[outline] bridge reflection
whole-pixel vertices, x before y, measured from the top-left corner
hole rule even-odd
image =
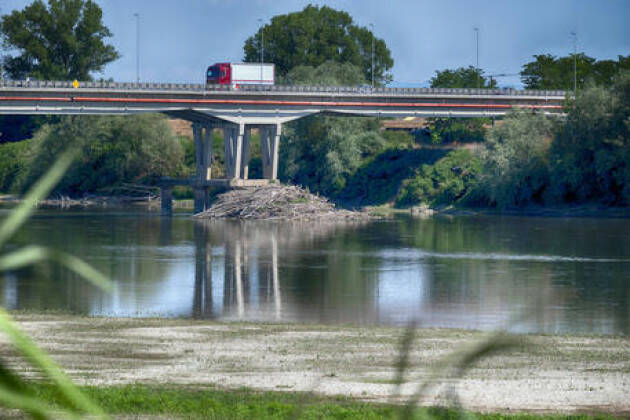
[[[265,229],[261,229],[260,225],[253,226],[245,223],[216,223],[212,221],[197,221],[194,225],[195,259],[195,281],[193,301],[193,316],[197,318],[212,318],[219,315],[223,317],[230,316],[241,319],[245,316],[246,306],[251,310],[265,311],[268,319],[271,314],[275,320],[280,320],[282,312],[282,303],[278,272],[278,241],[277,226],[270,225]],[[218,307],[216,298],[222,296],[220,307]],[[222,290],[212,290],[222,286]]]

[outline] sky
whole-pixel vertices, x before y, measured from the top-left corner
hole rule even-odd
[[[616,59],[618,55],[630,55],[630,0],[293,0],[95,0],[103,10],[103,20],[114,36],[108,40],[121,53],[121,59],[107,65],[104,72],[95,76],[122,82],[136,80],[136,24],[135,12],[139,14],[140,50],[140,82],[203,83],[206,66],[217,61],[242,61],[244,41],[258,30],[261,20],[268,23],[273,16],[302,10],[307,4],[324,5],[348,12],[359,27],[373,24],[376,37],[384,39],[392,54],[394,61],[392,86],[426,86],[436,70],[476,65],[477,47],[475,27],[479,28],[479,65],[486,74],[515,74],[536,54],[567,55],[573,51],[572,31],[577,34],[577,50],[597,59]],[[1,14],[25,7],[31,1],[21,0],[0,0]],[[498,78],[500,86],[521,87],[520,78],[516,76]]]

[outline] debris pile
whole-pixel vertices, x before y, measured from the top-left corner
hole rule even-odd
[[[197,218],[232,218],[258,220],[342,220],[356,220],[368,218],[367,213],[338,209],[330,202],[324,198],[311,194],[303,189],[296,186],[270,185],[257,188],[235,189],[219,195],[217,199],[209,209],[196,215]]]

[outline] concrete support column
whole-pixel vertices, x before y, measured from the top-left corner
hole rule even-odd
[[[250,151],[251,127],[245,126],[244,132],[241,168],[240,179],[248,179],[249,171]]]
[[[206,169],[205,180],[212,180],[211,172],[212,168],[213,152],[213,127],[208,125],[205,128],[204,157],[204,161]]]
[[[266,179],[270,179],[274,180],[277,179],[278,161],[278,155],[281,132],[281,124],[278,123],[261,129],[261,140],[263,171],[263,177]]]
[[[245,133],[245,124],[239,124],[231,127],[224,127],[224,146],[225,154],[226,178],[230,179],[239,178],[241,174],[243,140]]]
[[[208,195],[208,189],[198,184],[211,179],[212,151],[212,127],[208,125],[205,126],[195,122],[193,125],[193,134],[195,149],[195,166],[196,170],[195,177],[194,196],[194,212],[197,213],[204,211],[207,207]]]

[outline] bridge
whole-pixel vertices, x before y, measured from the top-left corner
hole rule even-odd
[[[236,89],[230,87],[190,84],[42,81],[1,81],[0,86],[0,114],[25,115],[77,114],[82,115],[125,115],[157,112],[193,122],[193,132],[196,154],[196,176],[191,180],[172,180],[163,190],[164,211],[169,211],[170,186],[178,184],[192,185],[195,192],[195,212],[204,211],[208,202],[208,188],[214,185],[237,186],[268,182],[248,179],[251,129],[260,130],[264,180],[277,179],[278,157],[282,124],[300,118],[316,114],[380,117],[501,117],[515,107],[548,114],[563,114],[566,91],[549,91],[502,89],[389,88],[296,86],[262,86],[244,85]],[[218,180],[212,179],[212,133],[215,128],[223,131],[227,179]]]

